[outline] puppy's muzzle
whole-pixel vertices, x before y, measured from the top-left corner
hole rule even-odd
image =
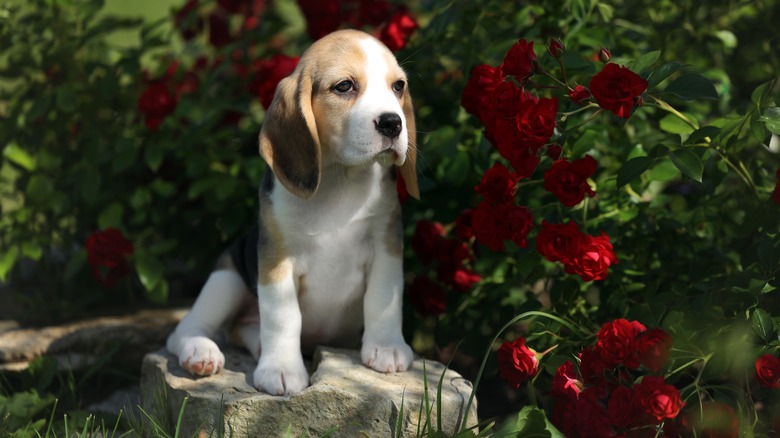
[[[398,137],[402,130],[402,119],[397,113],[382,113],[379,117],[375,124],[376,129],[381,135],[390,139],[394,139]]]

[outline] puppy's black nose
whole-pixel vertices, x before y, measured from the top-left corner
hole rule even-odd
[[[384,113],[379,116],[379,120],[375,123],[377,131],[384,136],[393,139],[399,136],[402,129],[402,121],[400,115],[393,113]]]

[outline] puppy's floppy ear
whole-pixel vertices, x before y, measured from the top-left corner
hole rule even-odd
[[[311,104],[312,94],[312,79],[304,68],[299,68],[290,76],[282,80],[277,87],[272,103],[267,112],[260,134],[259,143],[260,153],[284,187],[299,198],[308,199],[315,193],[320,183],[321,165],[321,149]]]
[[[413,105],[411,96],[408,85],[405,88],[402,107],[407,125],[408,137],[408,144],[406,160],[400,168],[400,172],[406,186],[408,193],[416,199],[420,199],[419,187],[418,184],[416,170],[417,145],[416,138],[416,129]]]

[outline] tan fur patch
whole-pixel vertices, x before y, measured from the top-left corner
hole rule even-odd
[[[403,256],[404,243],[403,242],[403,233],[401,213],[400,204],[398,204],[391,213],[387,228],[385,233],[384,240],[385,247],[389,255],[399,258]]]
[[[360,32],[339,32],[309,49],[303,62],[309,63],[313,59],[317,64],[316,70],[311,68],[312,80],[312,111],[317,122],[317,130],[323,151],[328,153],[331,149],[331,144],[344,138],[347,122],[346,117],[350,108],[362,94],[367,85],[364,68],[366,60],[365,55],[359,45],[359,40],[366,36]],[[338,95],[331,91],[334,86],[345,80],[353,81],[356,85],[356,93],[349,93],[345,95]]]
[[[267,241],[261,243],[258,249],[258,282],[262,285],[279,283],[292,273],[292,262],[289,257],[289,253],[278,225],[269,211],[270,202],[261,198],[260,207],[261,225],[265,230]]]

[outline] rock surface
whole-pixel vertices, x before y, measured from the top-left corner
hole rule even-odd
[[[139,363],[146,352],[155,350],[164,344],[168,335],[186,313],[186,309],[170,310],[145,310],[129,315],[94,318],[62,325],[40,328],[15,328],[8,322],[0,326],[9,326],[6,330],[0,332],[0,371],[19,371],[25,369],[30,361],[44,354],[57,360],[61,369],[79,369],[94,363],[104,354],[112,348],[121,348],[125,361]]]
[[[166,417],[169,424],[175,424],[185,396],[187,400],[183,415],[181,437],[201,433],[224,432],[225,436],[248,437],[273,436],[319,436],[329,433],[336,437],[366,436],[371,437],[395,436],[397,425],[401,421],[401,436],[417,436],[418,424],[420,431],[427,430],[426,417],[437,430],[436,398],[439,379],[443,374],[441,394],[441,430],[451,433],[460,427],[472,385],[458,374],[437,362],[416,360],[408,372],[382,375],[362,365],[358,351],[324,348],[316,350],[311,366],[311,386],[299,394],[289,397],[276,397],[257,392],[252,385],[252,376],[256,363],[250,355],[240,350],[225,348],[226,364],[221,372],[211,377],[194,377],[180,367],[176,358],[164,349],[147,355],[144,360],[141,385],[143,406],[146,412],[155,412],[157,417]],[[477,424],[475,400],[471,407],[468,426]],[[427,373],[428,403],[425,403],[424,377]]]

